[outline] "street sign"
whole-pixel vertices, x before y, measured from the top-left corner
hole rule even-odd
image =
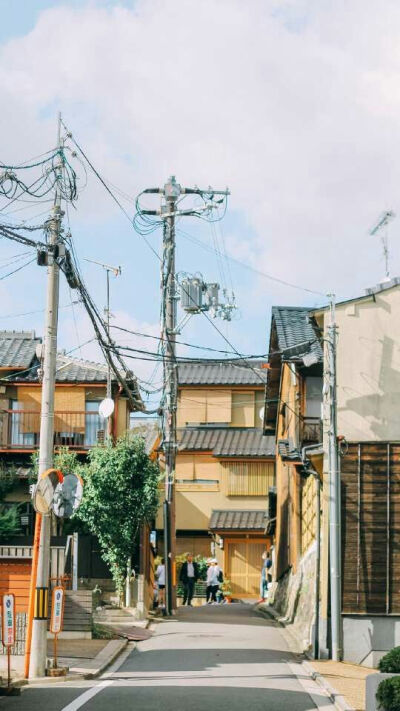
[[[65,592],[63,586],[55,586],[52,591],[52,604],[51,611],[50,632],[56,635],[60,633],[62,629],[64,608]]]
[[[4,646],[11,647],[15,642],[15,597],[13,593],[3,594],[2,603],[2,642]]]

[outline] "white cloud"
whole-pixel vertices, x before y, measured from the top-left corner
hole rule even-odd
[[[400,73],[400,6],[393,0],[378,4],[371,0],[279,2],[268,0],[215,0],[167,2],[160,0],[139,0],[132,10],[116,6],[106,9],[95,4],[79,9],[57,6],[42,13],[34,29],[26,36],[7,42],[0,55],[1,135],[8,137],[0,156],[21,159],[47,148],[55,133],[53,116],[58,106],[102,173],[133,196],[145,186],[162,182],[172,170],[183,183],[232,187],[231,207],[251,229],[251,237],[232,224],[226,239],[233,253],[260,269],[319,291],[336,290],[339,295],[355,294],[384,275],[378,243],[366,234],[380,211],[388,207],[400,211],[400,129],[398,124]],[[242,295],[241,309],[246,313],[256,301],[265,305],[263,314],[259,309],[260,329],[265,333],[265,313],[268,302],[302,303],[310,297],[255,277],[252,288]],[[108,212],[107,199],[100,205],[90,187],[80,201],[79,220],[103,219]],[[399,229],[395,221],[392,228],[393,271],[400,273]],[[234,337],[244,343],[246,323],[242,323]]]

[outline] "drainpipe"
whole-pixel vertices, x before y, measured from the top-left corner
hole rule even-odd
[[[313,646],[313,659],[319,659],[319,629],[320,607],[320,559],[321,555],[320,534],[320,496],[321,484],[319,474],[312,467],[310,470],[310,463],[307,457],[307,452],[323,448],[321,444],[307,446],[302,448],[302,462],[307,466],[309,471],[314,477],[316,485],[316,498],[315,505],[316,527],[315,536],[316,534],[316,551],[315,574],[315,585],[314,589],[315,601],[315,622]]]
[[[115,444],[117,437],[117,431],[118,411],[119,399],[123,389],[120,385],[117,393],[115,397],[115,406],[113,418],[113,430],[112,435],[114,444]]]

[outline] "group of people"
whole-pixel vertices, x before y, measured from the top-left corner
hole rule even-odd
[[[189,553],[186,557],[186,561],[183,564],[180,571],[179,579],[183,589],[183,605],[192,606],[192,601],[195,590],[195,585],[200,576],[198,563],[193,559],[193,555]],[[206,604],[216,604],[223,601],[223,594],[219,587],[223,582],[223,573],[216,558],[211,558],[207,560],[207,571]],[[165,561],[162,559],[156,570],[156,575],[158,595],[158,606],[161,610],[165,609]]]

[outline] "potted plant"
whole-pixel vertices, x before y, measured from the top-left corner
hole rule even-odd
[[[230,580],[226,579],[220,584],[220,589],[222,592],[227,603],[231,603],[233,594],[231,587],[231,583]]]
[[[400,647],[396,647],[381,658],[378,665],[379,673],[369,675],[366,680],[366,711],[400,711]]]

